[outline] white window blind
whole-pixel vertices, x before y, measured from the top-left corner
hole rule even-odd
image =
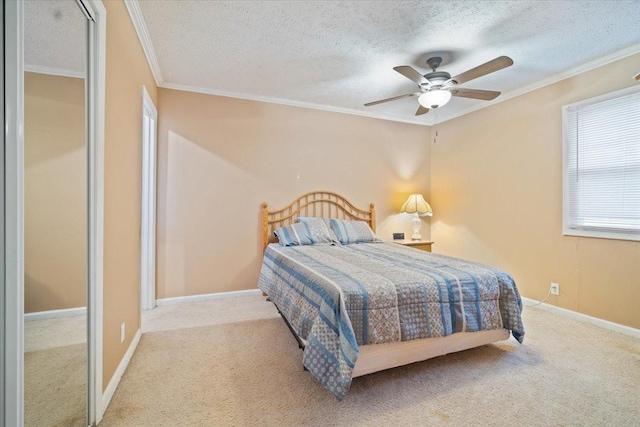
[[[563,116],[564,136],[564,229],[565,234],[640,240],[640,91],[634,89],[632,93],[626,92],[585,101],[565,107]]]

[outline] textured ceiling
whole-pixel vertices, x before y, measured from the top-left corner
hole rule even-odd
[[[29,71],[36,71],[41,70],[68,75],[83,75],[85,67],[85,30],[86,20],[77,3],[73,0],[50,0],[42,1],[30,0],[24,2],[24,44],[25,68]]]
[[[139,4],[165,83],[191,86],[217,92],[323,105],[378,115],[385,118],[433,123],[434,112],[416,118],[417,98],[410,98],[366,108],[363,103],[415,91],[416,85],[393,70],[396,65],[410,65],[427,73],[426,58],[438,54],[444,58],[441,69],[454,75],[501,55],[512,57],[516,65],[465,84],[460,87],[497,90],[507,94],[608,54],[640,43],[640,1],[514,1],[334,2],[232,1],[140,0]],[[73,0],[25,1],[25,61],[31,68],[44,67],[78,72],[84,69],[84,18]],[[438,122],[485,103],[478,100],[456,98],[438,111]]]
[[[411,65],[427,73],[426,58],[438,52],[444,59],[441,69],[455,75],[501,55],[512,57],[516,65],[460,86],[510,92],[618,50],[640,43],[640,1],[441,1],[405,2],[253,1],[141,1],[139,2],[165,82],[230,92],[319,104],[412,119],[418,106],[416,97],[372,107],[362,106],[367,102],[415,91],[416,85],[393,70],[395,65]],[[437,112],[439,121],[484,101],[455,98]],[[429,124],[435,114],[430,113],[417,119]]]

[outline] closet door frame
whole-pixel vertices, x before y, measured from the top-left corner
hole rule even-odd
[[[103,400],[102,375],[103,343],[103,269],[104,225],[104,155],[105,109],[106,35],[106,11],[101,0],[76,0],[87,17],[86,93],[87,135],[87,171],[88,207],[87,228],[88,242],[87,251],[88,257],[87,280],[88,285],[87,294],[88,393],[87,406],[87,418],[89,425],[95,425],[102,419],[105,408]]]
[[[23,203],[24,150],[23,127],[23,2],[2,0],[3,14],[3,125],[2,163],[1,168],[3,182],[1,206],[3,211],[2,222],[2,276],[1,281],[3,305],[2,315],[3,331],[2,338],[3,342],[2,373],[4,387],[2,393],[2,420],[6,426],[23,426],[24,353],[23,338],[24,288],[23,223],[24,218]]]
[[[3,69],[2,73],[3,127],[0,164],[0,236],[0,318],[2,325],[0,336],[0,375],[4,386],[0,393],[0,424],[8,426],[22,426],[24,422],[24,188],[24,86],[23,29],[24,15],[22,1],[2,0]],[[88,258],[87,269],[87,330],[88,366],[87,421],[92,427],[101,420],[105,409],[102,390],[103,322],[104,162],[105,90],[106,36],[106,10],[101,0],[75,0],[87,18],[87,71],[86,75],[87,177],[88,204],[87,239]]]

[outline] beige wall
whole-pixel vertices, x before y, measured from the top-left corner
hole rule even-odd
[[[431,149],[432,195],[434,214],[432,221],[432,236],[435,241],[434,251],[496,265],[512,272],[523,295],[535,299],[545,298],[551,281],[560,283],[561,295],[549,298],[549,303],[582,313],[640,329],[640,242],[562,236],[562,126],[561,109],[564,105],[634,85],[632,78],[640,69],[640,54],[622,60],[438,125],[439,139]]]
[[[158,89],[159,113],[157,255],[157,297],[161,298],[256,288],[261,261],[259,210],[261,202],[267,201],[272,208],[282,207],[304,192],[323,189],[339,192],[359,207],[367,207],[372,201],[377,205],[378,235],[389,239],[393,231],[410,232],[410,215],[397,213],[410,192],[422,192],[429,201],[429,129],[425,127],[315,110],[163,89]],[[426,220],[422,230],[423,237],[429,238],[429,228]]]
[[[24,81],[25,103],[25,313],[86,306],[86,168],[84,79],[55,76],[26,72]]]
[[[107,386],[140,324],[140,221],[142,86],[145,85],[152,99],[156,100],[156,88],[154,80],[123,1],[106,1],[105,5],[107,12],[105,172],[104,265],[103,388]],[[120,324],[126,322],[126,339],[120,344]]]

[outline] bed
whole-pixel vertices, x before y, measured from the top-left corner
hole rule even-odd
[[[282,227],[289,228],[300,219],[323,218],[327,225],[336,226],[341,220],[364,221],[375,233],[375,208],[372,203],[368,209],[359,209],[340,195],[329,191],[318,191],[304,194],[282,209],[270,210],[265,202],[261,209],[263,262],[258,286],[275,306],[303,350],[303,366],[340,401],[347,394],[352,378],[507,339],[511,335],[521,343],[525,334],[521,319],[522,303],[514,281],[508,273],[489,266],[422,251],[373,238],[357,244],[316,244],[285,246],[278,244],[273,232]]]

